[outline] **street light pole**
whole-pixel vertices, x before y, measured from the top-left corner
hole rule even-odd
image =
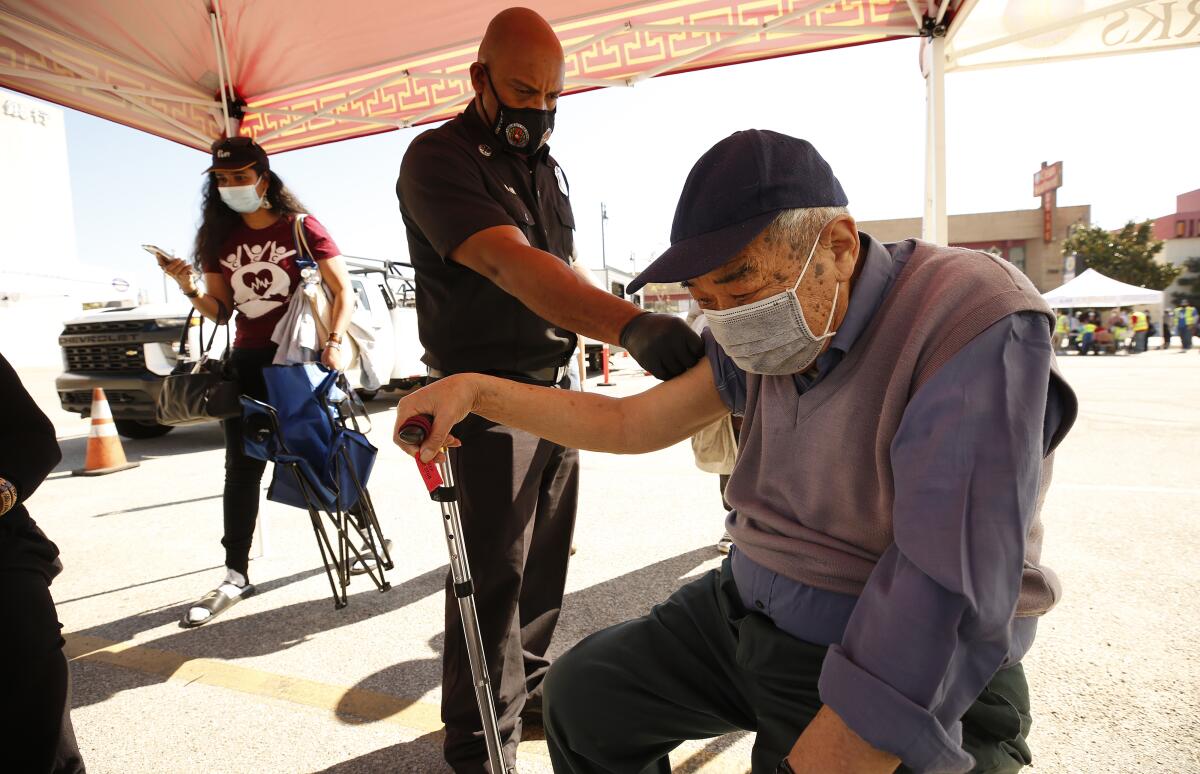
[[[601,201],[601,227],[602,249],[602,263],[604,271],[605,283],[605,291],[611,293],[611,283],[609,277],[609,272],[606,257],[605,223],[608,218],[605,204]]]

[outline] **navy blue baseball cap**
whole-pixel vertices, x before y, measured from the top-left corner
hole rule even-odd
[[[765,129],[738,131],[709,149],[691,169],[680,196],[672,225],[671,246],[629,284],[626,292],[633,293],[649,282],[673,282],[696,278],[730,261],[769,225],[785,209],[846,206],[849,202],[832,169],[809,142]]]

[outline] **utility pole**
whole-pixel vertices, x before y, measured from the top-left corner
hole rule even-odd
[[[606,257],[605,223],[608,219],[605,203],[601,202],[601,226],[602,248],[602,263],[604,271],[605,283],[605,291],[611,293],[611,283],[609,277],[609,272]]]

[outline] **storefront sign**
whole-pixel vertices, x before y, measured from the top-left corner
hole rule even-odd
[[[6,99],[0,107],[0,111],[5,117],[17,120],[27,121],[37,125],[48,126],[49,114],[35,107],[14,99]]]
[[[1056,206],[1056,191],[1062,184],[1062,161],[1051,164],[1042,161],[1041,169],[1034,175],[1034,195],[1042,198],[1043,224],[1043,238],[1045,243],[1053,242],[1053,226],[1054,210]]]

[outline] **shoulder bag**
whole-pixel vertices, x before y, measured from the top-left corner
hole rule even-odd
[[[229,326],[226,322],[226,346],[224,358],[210,359],[210,352],[220,325],[215,324],[201,355],[194,364],[181,363],[164,380],[158,396],[156,408],[156,421],[162,425],[179,426],[230,418],[241,414],[240,387],[228,368],[227,359],[230,353]],[[192,318],[197,312],[193,308],[181,334],[180,353],[185,351]],[[203,315],[200,315],[199,338],[203,343]],[[218,302],[223,317],[225,308]]]

